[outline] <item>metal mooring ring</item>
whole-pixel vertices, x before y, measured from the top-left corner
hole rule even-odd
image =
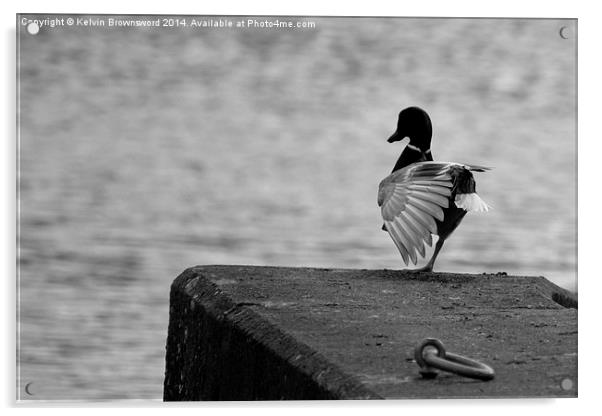
[[[493,379],[495,375],[494,370],[490,367],[484,364],[466,357],[446,351],[441,341],[433,338],[427,338],[420,343],[415,349],[415,360],[421,368],[420,372],[423,377],[428,378],[434,378],[437,374],[436,369],[442,370],[466,377],[487,381]],[[434,347],[436,352],[431,349],[426,347]]]

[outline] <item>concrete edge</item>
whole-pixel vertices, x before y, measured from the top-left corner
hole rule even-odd
[[[298,270],[302,269],[313,270],[311,269],[323,270],[356,271],[360,270],[368,272],[382,272],[390,275],[394,274],[396,278],[402,276],[410,280],[419,279],[441,281],[442,278],[446,280],[471,279],[486,277],[511,278],[519,277],[529,279],[534,282],[541,283],[543,288],[545,289],[543,294],[549,299],[566,308],[571,308],[578,309],[578,294],[570,291],[559,286],[549,280],[544,276],[534,276],[512,275],[493,273],[482,273],[482,274],[439,272],[419,273],[404,272],[400,270],[390,269],[365,269],[343,268],[328,268],[320,267],[316,268],[310,267],[291,267]],[[224,265],[199,265],[192,267],[186,270],[196,269],[200,272],[215,267],[224,267]],[[229,265],[228,267],[236,268],[241,267],[259,267],[259,266],[241,265]],[[283,269],[288,267],[274,266],[261,266],[263,268]]]
[[[174,280],[171,286],[172,293],[177,292],[186,296],[196,306],[203,309],[208,316],[219,325],[226,325],[248,338],[265,350],[267,356],[279,357],[291,371],[311,380],[315,389],[324,392],[317,399],[384,399],[369,389],[354,377],[346,373],[315,350],[279,329],[243,304],[236,304],[213,283],[203,276],[208,266],[196,266],[187,269]],[[164,400],[167,396],[169,368],[166,368]],[[170,348],[168,338],[167,355],[167,366],[169,367]],[[172,324],[172,311],[170,307],[170,328]],[[286,383],[289,378],[283,377],[282,383]],[[309,397],[299,397],[299,399],[306,399]]]
[[[578,309],[578,295],[574,293],[555,284],[544,277],[539,275],[539,279],[543,280],[543,284],[548,291],[548,295],[553,301],[566,308]]]

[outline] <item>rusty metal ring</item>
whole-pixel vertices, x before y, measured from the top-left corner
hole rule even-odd
[[[494,370],[490,367],[484,364],[466,357],[446,351],[441,341],[433,338],[427,338],[418,345],[415,350],[415,360],[421,368],[420,374],[427,378],[434,378],[437,374],[433,369],[438,369],[471,378],[487,381],[493,379],[495,375]],[[429,346],[436,347],[437,353],[425,349]]]

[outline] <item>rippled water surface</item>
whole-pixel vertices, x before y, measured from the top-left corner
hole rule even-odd
[[[571,290],[576,290],[576,177],[575,26],[573,21],[533,20],[307,18],[317,23],[315,29],[248,29],[44,28],[34,37],[19,28],[20,122],[20,394],[28,382],[35,399],[86,399],[161,398],[170,283],[183,269],[196,264],[239,264],[400,269],[402,260],[388,235],[382,232],[376,193],[379,181],[389,173],[403,145],[385,143],[395,127],[398,110],[415,104],[429,111],[434,127],[433,152],[435,159],[480,164],[496,168],[477,177],[479,194],[495,209],[484,215],[469,214],[441,252],[438,270],[543,275]],[[563,41],[557,31],[566,25],[571,38]]]

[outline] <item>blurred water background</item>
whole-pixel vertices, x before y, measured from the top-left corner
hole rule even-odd
[[[19,26],[20,166],[19,394],[22,399],[161,399],[170,283],[185,268],[199,264],[239,264],[363,268],[402,268],[401,258],[388,235],[382,231],[376,197],[378,182],[389,173],[403,146],[385,142],[395,128],[398,111],[411,104],[426,108],[434,123],[433,152],[435,159],[493,166],[495,170],[477,176],[478,192],[495,209],[484,215],[469,214],[441,252],[437,265],[440,271],[480,273],[504,271],[510,274],[543,275],[562,286],[576,291],[576,23],[569,20],[334,18],[287,18],[292,21],[313,21],[315,29],[121,28],[60,27],[44,28],[35,37]],[[563,25],[569,40],[558,36]],[[27,382],[33,394],[23,393]]]

